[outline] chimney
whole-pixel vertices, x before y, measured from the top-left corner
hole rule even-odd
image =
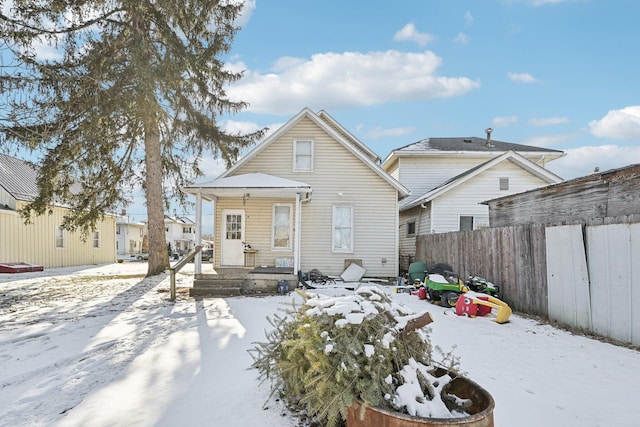
[[[122,217],[126,216],[126,209],[123,208],[121,212],[121,216],[124,216]]]
[[[486,146],[489,147],[493,147],[493,145],[491,145],[491,134],[493,130],[492,128],[486,128],[485,131],[487,136],[486,137]]]

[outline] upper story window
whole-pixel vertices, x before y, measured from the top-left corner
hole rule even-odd
[[[183,233],[186,234],[190,234],[194,232],[192,228],[192,227],[185,226],[184,228],[183,226]]]
[[[294,163],[293,167],[294,172],[309,172],[313,171],[313,157],[314,145],[313,141],[309,140],[294,140]]]
[[[96,231],[93,232],[93,248],[100,248],[100,232],[96,230]]]
[[[507,177],[501,177],[499,180],[499,187],[501,191],[508,190],[509,190],[509,178]]]

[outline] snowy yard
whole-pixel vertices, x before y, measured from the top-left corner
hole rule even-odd
[[[42,272],[0,276],[0,425],[5,426],[161,426],[201,425],[226,427],[265,426],[297,426],[299,422],[274,401],[267,402],[269,387],[258,383],[256,370],[248,369],[252,361],[247,351],[255,341],[264,341],[265,319],[295,296],[241,297],[197,301],[188,297],[191,275],[178,273],[178,301],[169,302],[169,275],[145,280],[146,263],[133,262],[80,268],[52,269]],[[638,424],[636,404],[640,401],[640,352],[575,335],[513,314],[509,323],[500,325],[487,318],[468,319],[407,294],[391,295],[418,311],[429,310],[436,321],[430,326],[433,344],[460,357],[463,371],[490,392],[496,401],[495,425],[500,427],[553,426],[634,426]],[[317,291],[335,295],[350,291],[338,287]]]

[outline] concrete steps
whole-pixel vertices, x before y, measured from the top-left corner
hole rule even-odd
[[[201,296],[220,297],[244,295],[271,294],[276,294],[278,282],[286,279],[289,283],[289,288],[294,289],[297,285],[297,276],[289,273],[272,272],[264,273],[255,273],[248,269],[236,268],[225,268],[216,270],[213,274],[196,274],[194,278],[194,286],[190,290],[190,296]]]

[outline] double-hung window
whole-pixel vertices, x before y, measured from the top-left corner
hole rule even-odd
[[[354,233],[353,226],[353,206],[333,206],[332,225],[333,230],[332,247],[333,252],[353,252]]]
[[[58,226],[55,230],[55,248],[64,248],[65,246],[65,231],[63,227],[62,226]]]
[[[291,250],[292,223],[291,218],[292,205],[277,204],[273,206],[272,224],[272,248],[275,250]]]
[[[294,163],[293,168],[294,172],[313,172],[313,165],[314,157],[313,159],[314,144],[312,140],[294,140]]]
[[[93,248],[100,248],[100,232],[96,230],[96,231],[93,232]]]

